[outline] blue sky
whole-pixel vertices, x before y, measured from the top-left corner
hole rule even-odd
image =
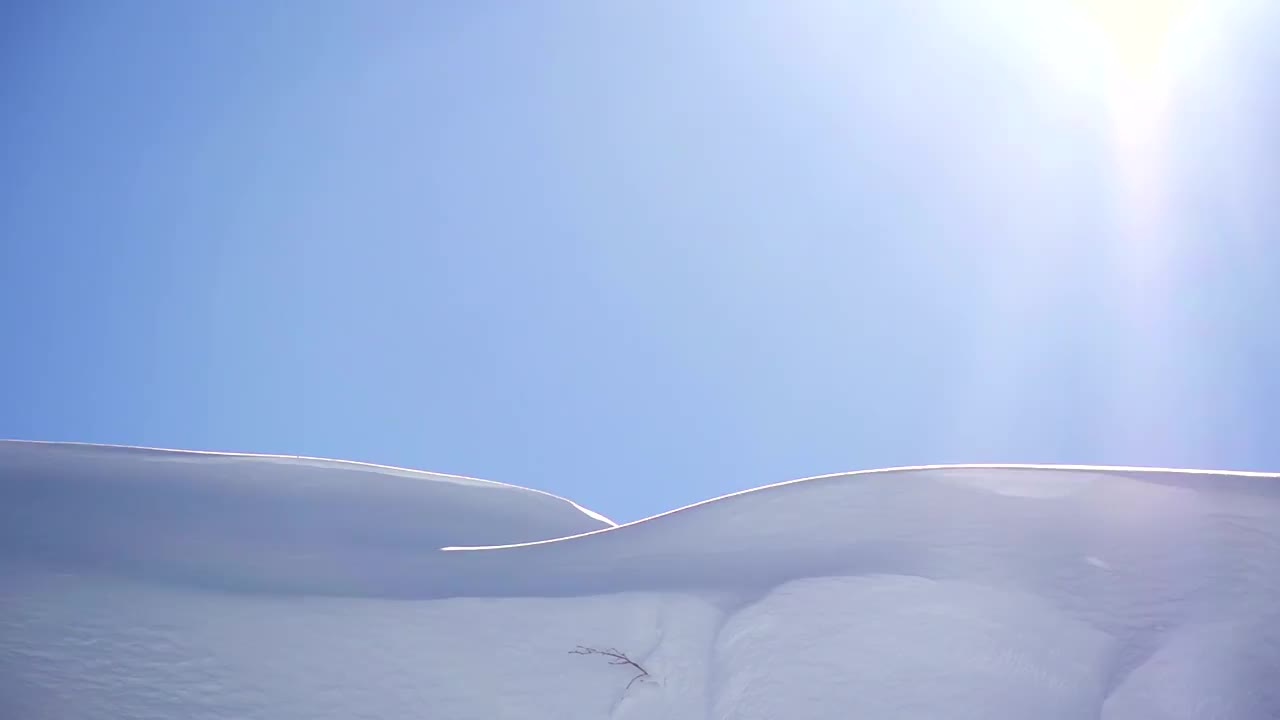
[[[492,478],[560,493],[627,520],[734,490],[813,474],[904,464],[993,461],[1139,464],[1280,470],[1280,145],[1275,12],[1250,2],[1198,4],[1164,25],[1141,17],[1132,27],[1161,28],[1158,60],[1142,64],[1114,48],[1150,49],[1129,25],[1064,5],[1057,13],[1012,2],[354,3],[12,3],[0,13],[0,157],[6,181],[0,200],[0,436],[342,457]]]

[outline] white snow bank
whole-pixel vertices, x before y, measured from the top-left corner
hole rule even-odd
[[[511,543],[564,536],[613,526],[606,518],[547,493],[494,482],[359,463],[284,456],[222,454],[63,443],[0,441],[0,552],[70,566],[237,589],[351,594],[393,592],[401,577],[412,576],[422,554],[450,544]]]
[[[353,718],[457,720],[600,720],[617,704],[643,702],[656,719],[703,718],[706,654],[719,612],[698,598],[641,594],[551,599],[492,598],[416,602],[381,599],[230,594],[123,579],[26,571],[17,583],[0,584],[0,717],[27,720],[97,718],[223,718],[273,720],[349,720]],[[637,683],[625,689],[634,674],[596,658],[569,654],[576,645],[597,643],[627,649],[667,685]]]
[[[1063,614],[1041,597],[969,584],[895,575],[799,580],[776,589],[759,602],[737,613],[718,635],[715,664],[724,676],[713,694],[716,701],[712,717],[757,720],[792,717],[825,718],[834,707],[850,718],[943,717],[953,720],[988,720],[992,718],[1078,719],[1095,714],[1107,687],[1106,669],[1117,643],[1102,631]]]
[[[760,488],[612,529],[562,500],[500,485],[422,482],[421,475],[360,474],[334,465],[182,455],[183,463],[157,461],[155,451],[0,444],[0,717],[417,718],[479,719],[712,718],[1102,718],[1106,720],[1277,720],[1280,706],[1280,477],[1117,468],[979,467],[922,468],[824,477]],[[535,538],[562,521],[570,538],[441,552],[505,533],[519,503],[533,518],[517,530]],[[650,672],[632,684],[633,668],[568,652],[578,645],[619,649]]]

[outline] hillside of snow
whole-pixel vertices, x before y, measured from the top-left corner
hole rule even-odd
[[[938,719],[1277,720],[1280,707],[1280,476],[1123,468],[977,466],[913,468],[812,478],[741,492],[620,527],[565,499],[509,485],[358,463],[50,443],[0,443],[0,718],[177,718],[329,719],[396,718],[464,720]],[[582,648],[617,651],[639,667],[620,663]]]

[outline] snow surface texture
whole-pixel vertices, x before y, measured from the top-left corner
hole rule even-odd
[[[367,465],[302,458],[222,455],[65,444],[0,442],[0,718],[250,718],[259,719],[438,718],[452,720],[942,719],[1275,720],[1280,717],[1280,476],[1123,468],[931,467],[821,477],[741,492],[621,527],[555,496],[501,484]],[[572,654],[577,646],[621,650],[649,675],[599,655]]]

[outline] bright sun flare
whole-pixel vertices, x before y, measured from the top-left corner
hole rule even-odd
[[[1148,187],[1159,172],[1161,130],[1177,88],[1204,55],[1202,45],[1209,34],[1209,15],[1221,14],[1206,0],[1063,0],[1021,6],[1023,38],[1034,55],[1039,57],[1067,93],[1097,99],[1109,115],[1115,144],[1128,174],[1138,186]]]
[[[1176,31],[1188,12],[1189,0],[1074,0],[1075,9],[1080,15],[1084,31],[1092,36],[1091,49],[1101,54],[1102,69],[1110,75],[1110,80],[1127,84],[1153,81],[1167,62]]]
[[[1169,83],[1178,66],[1184,62],[1193,18],[1192,13],[1206,5],[1192,0],[1062,0],[1057,3],[1027,3],[1014,12],[1031,23],[1022,27],[1026,40],[1064,83],[1082,91],[1124,95],[1139,89],[1154,89]]]

